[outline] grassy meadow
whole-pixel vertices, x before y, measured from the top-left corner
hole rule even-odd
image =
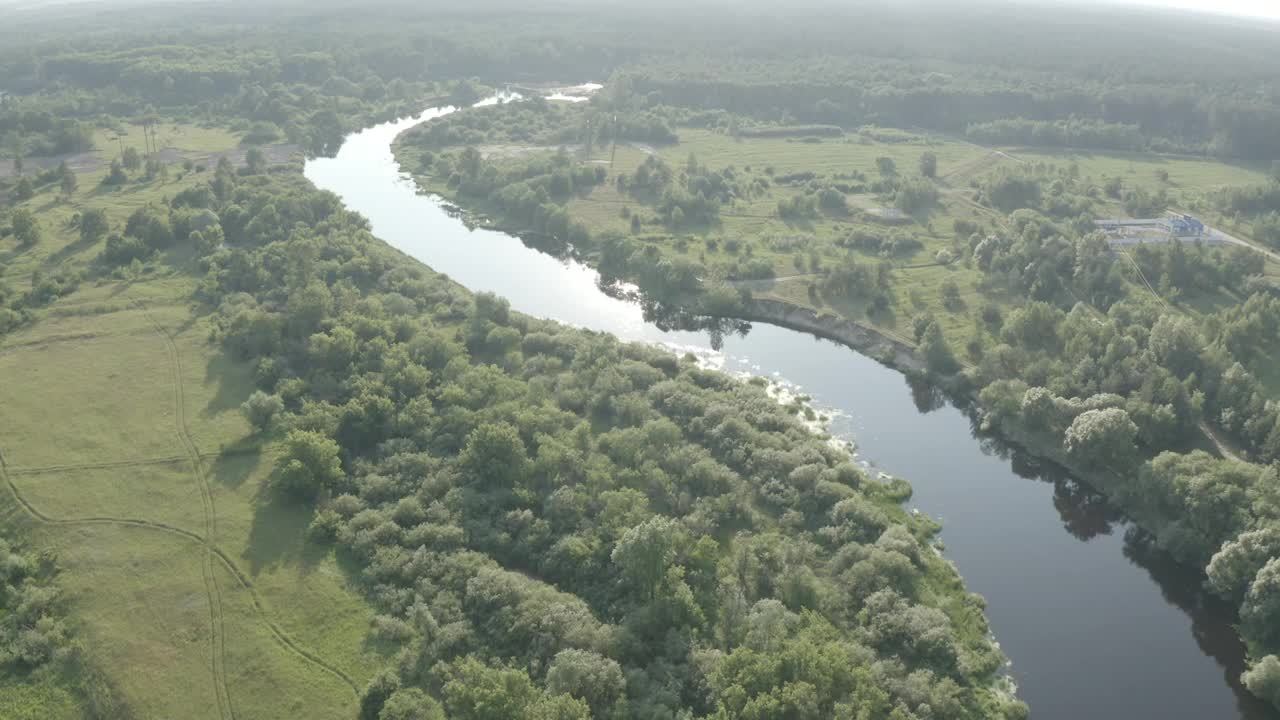
[[[279,502],[268,489],[276,448],[253,441],[239,406],[253,390],[252,368],[229,360],[210,341],[211,324],[192,303],[197,270],[186,258],[172,253],[153,260],[136,276],[83,280],[79,289],[39,311],[35,322],[4,337],[0,344],[0,447],[4,462],[4,488],[0,488],[0,524],[36,549],[56,552],[71,625],[89,665],[100,670],[123,702],[138,718],[349,718],[355,713],[356,691],[386,660],[385,651],[365,642],[372,611],[355,588],[352,573],[332,551],[311,548],[300,538],[309,519],[295,504]],[[0,239],[0,281],[18,290],[28,287],[32,273],[87,270],[103,245],[82,243],[70,220],[88,207],[106,209],[114,230],[138,207],[170,197],[202,176],[171,164],[168,177],[107,190],[100,186],[103,168],[83,172],[70,198],[47,186],[23,205],[38,213],[43,238],[34,248],[19,250],[11,237]],[[0,680],[0,716],[7,718],[80,718],[86,707],[81,678],[41,674]],[[235,146],[227,132],[182,127],[160,131],[161,145],[214,153]],[[104,162],[117,148],[99,139]]]

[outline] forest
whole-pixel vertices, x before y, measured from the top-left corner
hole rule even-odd
[[[157,654],[130,641],[107,653],[102,639],[144,631],[93,606],[82,588],[102,574],[71,552],[91,519],[166,532],[199,562],[209,605],[236,608],[231,588],[245,588],[244,618],[277,616],[242,634],[267,636],[338,689],[325,696],[300,671],[260,670],[277,692],[228,682],[238,624],[189,631],[214,651],[216,715],[408,718],[1026,718],[977,596],[942,553],[937,522],[906,510],[908,481],[875,477],[768,392],[768,381],[735,379],[681,355],[524,315],[497,295],[474,293],[382,244],[363,218],[302,178],[300,158],[332,155],[350,131],[446,103],[464,108],[510,85],[599,79],[605,88],[576,105],[531,97],[429,121],[399,138],[396,158],[423,188],[554,253],[579,259],[687,316],[751,320],[763,301],[812,310],[871,329],[913,350],[930,381],[973,409],[978,426],[1085,477],[1234,608],[1250,654],[1247,688],[1280,707],[1280,380],[1271,361],[1280,345],[1280,88],[1274,30],[1221,20],[1198,28],[1189,54],[1187,21],[1128,10],[1045,10],[1033,34],[995,5],[918,9],[668,8],[684,21],[667,23],[651,8],[381,2],[367,7],[314,2],[107,8],[93,19],[61,7],[20,13],[0,31],[0,362],[15,377],[39,365],[34,349],[91,341],[105,328],[163,337],[176,379],[182,416],[183,360],[237,378],[219,410],[144,467],[190,453],[207,520],[134,518],[156,509],[142,496],[113,511],[88,511],[32,478],[108,469],[112,462],[39,440],[35,415],[0,427],[0,471],[8,485],[0,531],[0,713],[17,717],[150,717],[181,706],[172,687],[143,689],[124,667]],[[314,561],[339,580],[300,599],[242,572],[230,544],[239,522]],[[1102,217],[1157,217],[1189,210],[1244,239],[1236,243],[1149,243],[1117,253],[1093,222]],[[286,613],[347,590],[355,630],[327,642]],[[244,500],[208,481],[247,457],[258,463],[244,518],[215,516]],[[0,401],[36,409],[59,382],[9,384]],[[148,420],[96,405],[79,414],[105,428]],[[69,371],[67,382],[87,395],[108,391],[109,379]],[[283,686],[315,705],[269,706]],[[143,379],[127,342],[112,352]],[[188,146],[155,148],[155,127]],[[104,535],[113,552],[128,553],[134,541]]]

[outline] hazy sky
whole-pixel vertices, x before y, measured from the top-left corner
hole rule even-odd
[[[1205,12],[1239,16],[1265,18],[1280,21],[1280,0],[1076,0],[1084,3],[1141,6]],[[112,0],[0,0],[0,6],[10,10],[16,7],[32,8],[46,5],[65,4],[84,2],[108,2]],[[1059,6],[1066,4],[1066,0],[1031,0],[1037,4]],[[168,4],[179,0],[149,0],[152,2]],[[1007,0],[1013,2],[1025,2],[1028,0]],[[132,4],[137,4],[139,0],[134,0]]]
[[[1203,11],[1236,15],[1280,19],[1280,0],[1119,0],[1124,3],[1160,7]]]

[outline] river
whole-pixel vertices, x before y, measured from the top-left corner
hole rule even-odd
[[[1244,650],[1232,628],[1230,611],[1199,590],[1199,578],[1149,547],[1132,527],[1097,494],[1062,473],[977,435],[968,416],[924,389],[911,387],[900,373],[846,348],[799,332],[757,323],[746,336],[728,335],[714,351],[707,332],[666,332],[646,320],[640,305],[605,294],[591,268],[541,253],[509,234],[468,227],[437,198],[420,194],[395,163],[390,146],[400,131],[453,110],[436,107],[415,118],[377,125],[349,136],[335,158],[309,160],[304,173],[315,185],[339,195],[349,208],[366,216],[378,238],[473,290],[497,292],[521,312],[613,334],[627,340],[661,343],[690,350],[729,371],[771,376],[811,396],[816,407],[833,412],[832,432],[855,441],[862,461],[910,481],[916,492],[909,505],[942,520],[946,556],[956,564],[970,590],[985,596],[993,632],[1011,661],[1010,671],[1035,720],[1219,720],[1271,720],[1278,717],[1238,686]]]

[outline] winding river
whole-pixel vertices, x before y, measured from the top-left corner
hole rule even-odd
[[[970,589],[986,597],[992,629],[1012,663],[1009,669],[1036,720],[1167,720],[1272,719],[1277,717],[1238,686],[1244,651],[1232,628],[1231,612],[1200,591],[1198,576],[1176,566],[1156,550],[1098,495],[1065,474],[976,434],[968,416],[924,389],[911,387],[901,374],[844,347],[784,328],[756,324],[746,336],[728,335],[715,351],[707,333],[667,332],[646,320],[640,306],[602,292],[594,269],[532,250],[511,234],[470,229],[437,198],[419,194],[394,161],[390,147],[398,133],[453,110],[435,107],[416,117],[371,127],[348,137],[335,158],[308,161],[304,173],[317,186],[339,195],[349,208],[368,218],[377,237],[475,291],[495,291],[522,312],[614,334],[627,340],[661,343],[693,351],[730,371],[772,376],[813,397],[815,405],[834,413],[833,432],[856,442],[862,460],[911,482],[916,492],[910,504],[942,520],[946,555],[955,562]]]

